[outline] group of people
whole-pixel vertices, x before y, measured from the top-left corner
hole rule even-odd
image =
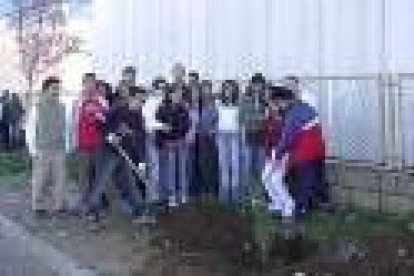
[[[84,74],[80,96],[73,106],[72,117],[69,128],[64,105],[59,100],[60,80],[53,76],[44,81],[39,101],[36,107],[34,124],[36,149],[33,161],[33,209],[38,214],[67,211],[64,205],[65,169],[65,150],[75,151],[78,157],[78,168],[79,182],[82,193],[76,212],[82,215],[89,215],[98,220],[107,206],[108,187],[113,183],[119,199],[135,217],[140,216],[155,206],[168,208],[209,198],[217,199],[226,204],[238,204],[245,195],[246,187],[264,185],[268,193],[269,208],[278,213],[275,203],[281,197],[271,185],[283,185],[294,203],[292,215],[301,216],[311,209],[327,203],[329,199],[323,173],[325,153],[321,127],[316,110],[300,99],[297,77],[286,77],[282,83],[275,85],[268,81],[259,73],[254,74],[245,88],[235,80],[225,80],[216,92],[211,80],[201,80],[197,72],[191,71],[187,74],[183,64],[174,64],[172,72],[172,82],[162,77],[155,78],[149,88],[136,84],[137,69],[131,66],[123,68],[121,81],[113,91],[108,83],[97,79],[94,73]],[[266,163],[268,169],[282,172],[283,180],[279,183],[263,176]],[[52,179],[52,197],[47,198],[45,188]],[[66,140],[68,127],[71,133],[70,144]]]
[[[17,94],[11,93],[7,90],[4,90],[0,96],[0,147],[4,150],[12,150],[16,149],[22,145],[23,138],[22,131],[22,121],[24,114],[24,110],[20,99]]]

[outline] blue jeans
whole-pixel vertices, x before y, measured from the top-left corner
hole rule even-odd
[[[135,196],[136,194],[135,187],[131,180],[130,174],[131,172],[126,163],[126,161],[115,153],[107,150],[105,155],[105,159],[102,163],[102,169],[100,174],[98,175],[93,183],[92,188],[84,206],[82,206],[84,212],[88,213],[89,212],[98,213],[102,206],[102,197],[111,181],[113,180],[119,194],[119,199],[126,201],[131,209],[135,212],[139,210],[139,206]]]
[[[188,182],[187,167],[188,147],[186,142],[183,139],[182,141],[178,141],[164,145],[159,151],[159,188],[159,195],[161,202],[167,203],[170,197],[174,197],[178,201],[186,201],[188,198]]]
[[[158,193],[160,175],[159,170],[159,151],[157,147],[155,137],[155,133],[153,132],[147,134],[147,162],[149,165],[148,177],[149,181],[148,194],[149,200],[153,201],[157,201],[159,197],[159,191]]]
[[[217,133],[217,141],[219,153],[219,162],[221,177],[219,192],[219,197],[221,201],[233,203],[233,202],[238,200],[240,187],[240,173],[239,150],[239,133]]]
[[[291,171],[293,175],[293,191],[292,191],[296,206],[295,207],[296,214],[300,216],[304,214],[312,207],[312,203],[327,203],[329,200],[328,194],[329,194],[328,188],[325,183],[323,172],[323,161],[307,161],[292,165]],[[313,202],[316,200],[318,202]]]
[[[264,146],[248,142],[246,136],[245,130],[242,135],[242,139],[241,146],[243,151],[242,155],[243,169],[242,178],[243,176],[243,184],[244,186],[261,184],[261,174],[264,167],[265,159],[265,150]]]

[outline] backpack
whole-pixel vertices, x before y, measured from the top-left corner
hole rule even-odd
[[[101,103],[97,100],[87,100],[82,103],[79,109],[78,134],[78,146],[80,150],[89,151],[93,151],[98,149],[102,142],[103,133],[101,123],[97,118],[96,115],[104,112],[104,108]]]

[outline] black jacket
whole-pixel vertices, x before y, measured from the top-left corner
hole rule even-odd
[[[184,139],[191,126],[190,118],[188,110],[184,104],[172,104],[166,101],[159,107],[156,115],[156,119],[170,128],[167,130],[158,130],[156,133],[156,138],[158,146],[163,146],[167,142],[172,142]]]
[[[145,128],[144,119],[141,111],[137,111],[129,109],[127,105],[121,106],[115,106],[112,108],[110,108],[106,116],[106,122],[104,125],[105,134],[106,136],[111,133],[119,133],[122,124],[125,124],[132,132],[132,134],[128,134],[123,137],[121,141],[121,146],[129,155],[134,162],[138,163],[145,162],[146,151],[145,144],[146,135],[145,134]]]

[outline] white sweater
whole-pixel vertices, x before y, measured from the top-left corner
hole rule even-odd
[[[218,123],[218,131],[222,133],[237,133],[239,130],[239,116],[240,110],[238,106],[224,106],[223,104],[219,103],[217,105],[218,114],[219,118]]]
[[[150,95],[146,100],[142,110],[143,110],[143,115],[145,120],[145,124],[147,132],[150,133],[157,129],[158,129],[163,126],[162,125],[159,121],[156,120],[156,113],[163,100],[163,96],[159,94],[155,95]]]

